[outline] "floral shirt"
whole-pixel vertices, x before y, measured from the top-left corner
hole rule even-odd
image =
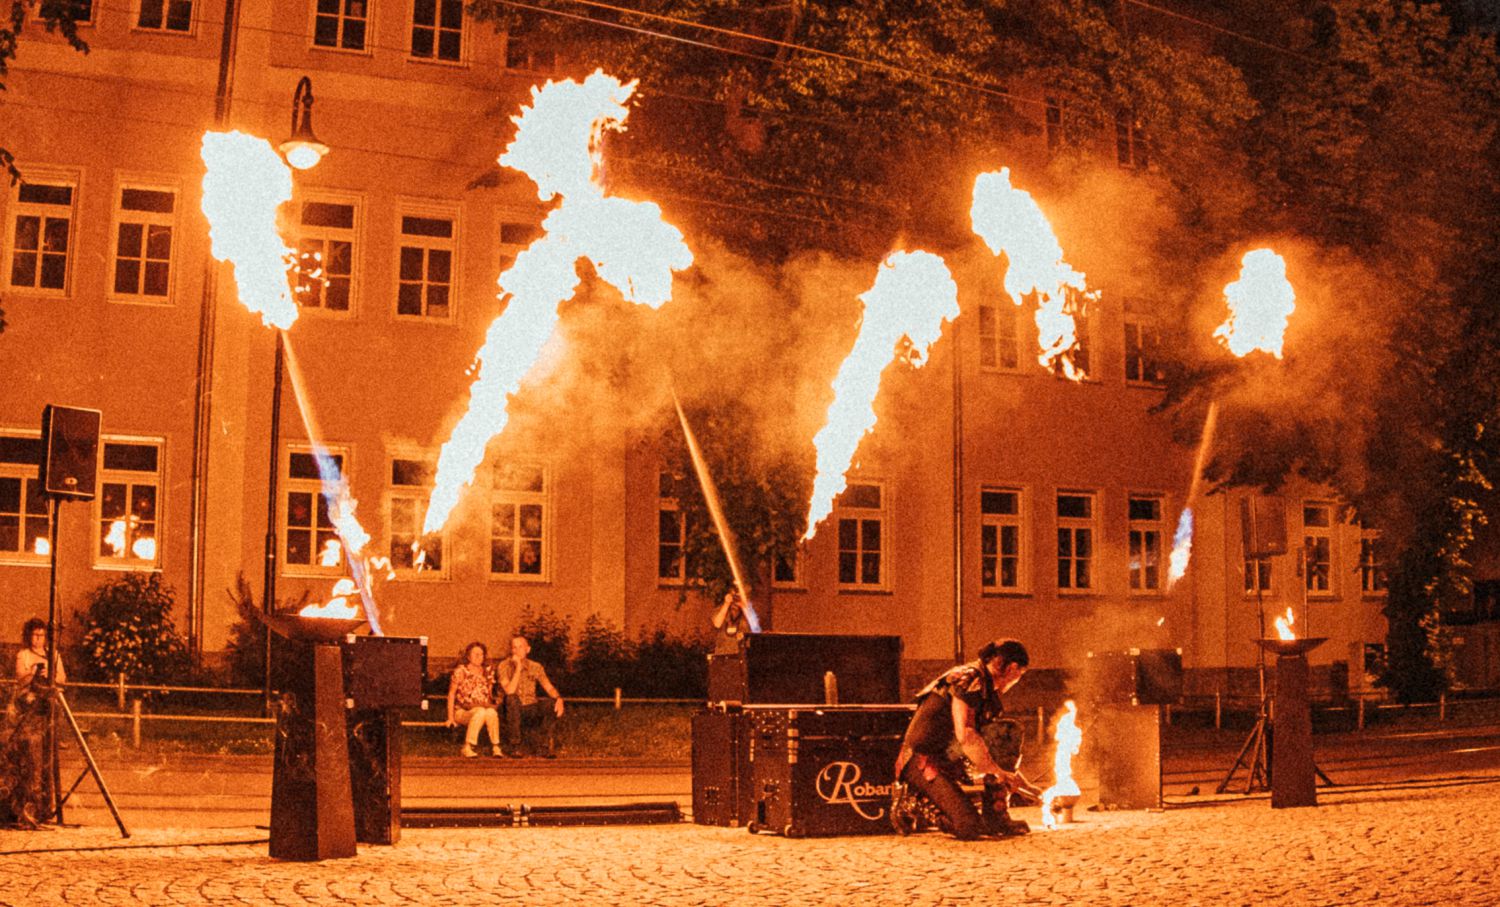
[[[494,666],[487,664],[477,669],[468,664],[462,664],[454,670],[452,681],[454,688],[454,699],[456,707],[460,709],[469,709],[478,706],[493,705],[492,691],[496,682]]]

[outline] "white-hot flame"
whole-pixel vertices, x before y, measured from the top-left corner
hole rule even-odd
[[[827,421],[814,438],[817,466],[805,538],[811,538],[832,508],[833,501],[846,485],[846,476],[860,441],[878,421],[874,406],[883,371],[903,344],[908,345],[910,362],[917,368],[924,362],[928,348],[940,337],[943,324],[959,315],[956,285],[944,261],[930,252],[893,252],[880,266],[873,287],[859,297],[865,303],[858,336],[833,381],[834,398],[828,410]]]
[[[1077,708],[1073,700],[1064,702],[1064,710],[1058,720],[1054,733],[1055,747],[1053,771],[1054,783],[1042,793],[1042,817],[1045,828],[1053,828],[1058,823],[1052,808],[1057,797],[1080,796],[1080,789],[1072,773],[1072,759],[1081,750],[1082,732],[1077,723]]]
[[[1289,319],[1295,308],[1295,292],[1287,277],[1285,260],[1269,248],[1251,250],[1242,257],[1240,278],[1225,287],[1224,294],[1228,309],[1227,320],[1214,332],[1235,356],[1243,357],[1253,350],[1259,349],[1281,358],[1283,338]]]
[[[51,551],[50,541],[44,537],[36,537],[34,545],[34,553],[38,555],[45,556],[50,555]]]
[[[971,209],[972,227],[995,255],[1006,253],[1008,264],[1004,282],[1007,294],[1018,307],[1026,296],[1035,294],[1038,306],[1035,319],[1038,330],[1039,362],[1047,368],[1059,367],[1068,378],[1079,381],[1085,374],[1072,359],[1077,342],[1074,311],[1083,310],[1099,295],[1088,290],[1084,274],[1073,269],[1066,261],[1060,244],[1043,211],[1028,192],[1011,186],[1009,167],[977,176]]]
[[[126,522],[122,519],[116,519],[111,522],[105,536],[104,541],[110,548],[113,556],[118,557],[123,556],[126,549]]]
[[[156,556],[156,542],[154,538],[146,537],[135,539],[131,546],[131,551],[134,557],[143,560],[154,560]]]
[[[335,567],[339,565],[341,557],[341,545],[337,539],[329,539],[323,544],[318,557],[319,566],[328,567]]]
[[[306,617],[349,619],[357,617],[359,613],[358,606],[349,602],[348,598],[358,592],[357,584],[351,579],[344,578],[337,581],[331,591],[331,598],[324,604],[310,604],[299,611],[299,615]]]
[[[1286,611],[1285,615],[1276,617],[1274,621],[1274,625],[1279,639],[1284,640],[1296,640],[1297,636],[1292,628],[1295,623],[1295,618],[1292,608],[1289,606]]]
[[[506,307],[490,328],[478,358],[478,377],[471,387],[470,405],[441,449],[423,531],[434,532],[443,527],[484,456],[485,447],[508,423],[508,397],[520,388],[556,329],[558,305],[572,296],[580,282],[574,267],[579,258],[589,259],[599,277],[619,290],[627,300],[658,308],[671,297],[672,273],[690,266],[693,258],[679,230],[663,221],[658,205],[606,196],[601,177],[603,132],[622,129],[635,85],[597,71],[583,81],[553,81],[532,90],[532,104],[513,119],[519,130],[499,161],[533,178],[541,201],[561,200],[542,223],[543,235],[522,252],[498,280]]]
[[[236,131],[227,133],[208,132],[203,135],[201,153],[207,168],[203,181],[202,209],[209,222],[212,254],[218,260],[232,262],[239,299],[248,309],[261,315],[264,324],[283,329],[290,327],[298,315],[286,274],[293,261],[293,251],[286,247],[277,229],[277,208],[292,197],[292,173],[268,141]]]

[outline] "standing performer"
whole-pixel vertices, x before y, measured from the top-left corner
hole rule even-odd
[[[47,632],[45,621],[34,618],[25,622],[21,636],[22,647],[17,653],[14,666],[14,685],[11,702],[0,725],[0,822],[30,829],[38,828],[42,820],[50,815],[50,786],[48,782],[47,739],[49,704],[53,680],[47,666]],[[55,682],[61,684],[67,679],[60,656],[56,660]]]
[[[711,622],[717,631],[714,650],[714,654],[732,654],[738,652],[742,641],[751,631],[739,594],[731,589],[724,596],[719,607],[712,617]]]
[[[1026,822],[1010,819],[1007,808],[1010,794],[1015,791],[1035,795],[1035,790],[1017,770],[1020,755],[1018,726],[1003,718],[1001,695],[1015,685],[1027,671],[1030,657],[1021,642],[1003,638],[984,645],[977,660],[949,669],[918,693],[918,705],[898,755],[891,818],[898,832],[908,834],[919,826],[923,813],[936,814],[937,825],[961,840],[971,840],[985,833],[1008,837],[1029,832]],[[964,759],[984,776],[984,816],[977,811],[960,787],[968,778]]]

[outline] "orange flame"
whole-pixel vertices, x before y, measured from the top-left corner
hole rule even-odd
[[[291,171],[266,140],[236,131],[227,133],[208,132],[203,135],[201,153],[207,168],[203,181],[202,209],[210,224],[211,251],[216,260],[232,262],[239,299],[249,310],[260,314],[265,325],[286,329],[296,320],[297,311],[286,276],[293,259],[293,251],[285,246],[277,229],[277,209],[292,196]]]
[[[1064,702],[1064,710],[1058,720],[1054,733],[1056,747],[1054,755],[1054,783],[1042,793],[1042,817],[1045,828],[1054,828],[1058,823],[1051,807],[1057,797],[1080,796],[1080,789],[1072,774],[1072,759],[1081,750],[1082,732],[1077,723],[1077,708],[1073,700]]]
[[[996,256],[1004,252],[1009,262],[1004,281],[1007,294],[1018,307],[1026,296],[1035,294],[1038,306],[1035,318],[1040,349],[1039,362],[1046,367],[1059,366],[1067,377],[1076,381],[1086,376],[1071,359],[1077,340],[1072,306],[1086,306],[1099,295],[1088,290],[1084,274],[1073,269],[1064,259],[1063,251],[1047,218],[1030,194],[1011,185],[1009,167],[996,172],[981,173],[975,182],[971,212],[972,227]]]
[[[332,590],[332,596],[326,603],[307,605],[299,611],[299,615],[306,617],[344,619],[351,619],[357,617],[359,613],[358,606],[349,603],[348,598],[358,591],[356,583],[352,579],[345,578],[337,581]]]
[[[1239,279],[1227,285],[1223,292],[1229,310],[1227,320],[1214,332],[1214,336],[1220,338],[1234,355],[1241,357],[1256,349],[1264,350],[1281,359],[1284,333],[1290,317],[1295,309],[1295,292],[1287,278],[1285,261],[1271,249],[1265,248],[1247,252],[1242,259]]]
[[[542,223],[543,235],[522,252],[498,280],[506,307],[490,328],[478,357],[478,377],[471,387],[470,405],[441,449],[423,533],[441,530],[482,460],[486,446],[508,423],[507,400],[534,373],[545,344],[555,335],[558,305],[572,296],[579,282],[574,266],[579,257],[590,259],[599,277],[619,290],[627,300],[659,309],[671,296],[672,272],[688,268],[693,260],[680,231],[663,221],[658,205],[607,196],[601,183],[602,139],[605,129],[621,130],[629,112],[626,103],[637,86],[597,71],[583,81],[553,81],[532,90],[532,104],[512,119],[519,128],[515,139],[500,158],[500,163],[527,174],[536,183],[540,200],[561,199]]]
[[[1278,616],[1274,621],[1274,625],[1278,635],[1281,640],[1294,640],[1298,638],[1292,628],[1295,622],[1295,618],[1292,608],[1288,607],[1284,616]]]
[[[858,337],[833,382],[834,394],[826,422],[813,441],[817,452],[817,469],[805,538],[810,539],[831,510],[834,498],[846,487],[845,477],[861,439],[872,429],[878,419],[873,406],[884,370],[903,341],[910,343],[912,364],[919,368],[928,349],[939,337],[944,323],[958,316],[957,287],[944,261],[934,254],[919,252],[893,252],[881,265],[873,287],[859,298],[865,303]]]

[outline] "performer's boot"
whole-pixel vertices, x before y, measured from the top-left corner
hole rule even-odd
[[[992,834],[1003,837],[1019,836],[1029,833],[1029,825],[1024,821],[1011,818],[1008,811],[1009,790],[986,777],[982,801],[981,817],[987,830]]]
[[[911,791],[906,783],[898,779],[892,785],[892,795],[889,810],[890,821],[893,828],[899,835],[906,836],[920,830],[921,821],[917,806],[915,793]]]

